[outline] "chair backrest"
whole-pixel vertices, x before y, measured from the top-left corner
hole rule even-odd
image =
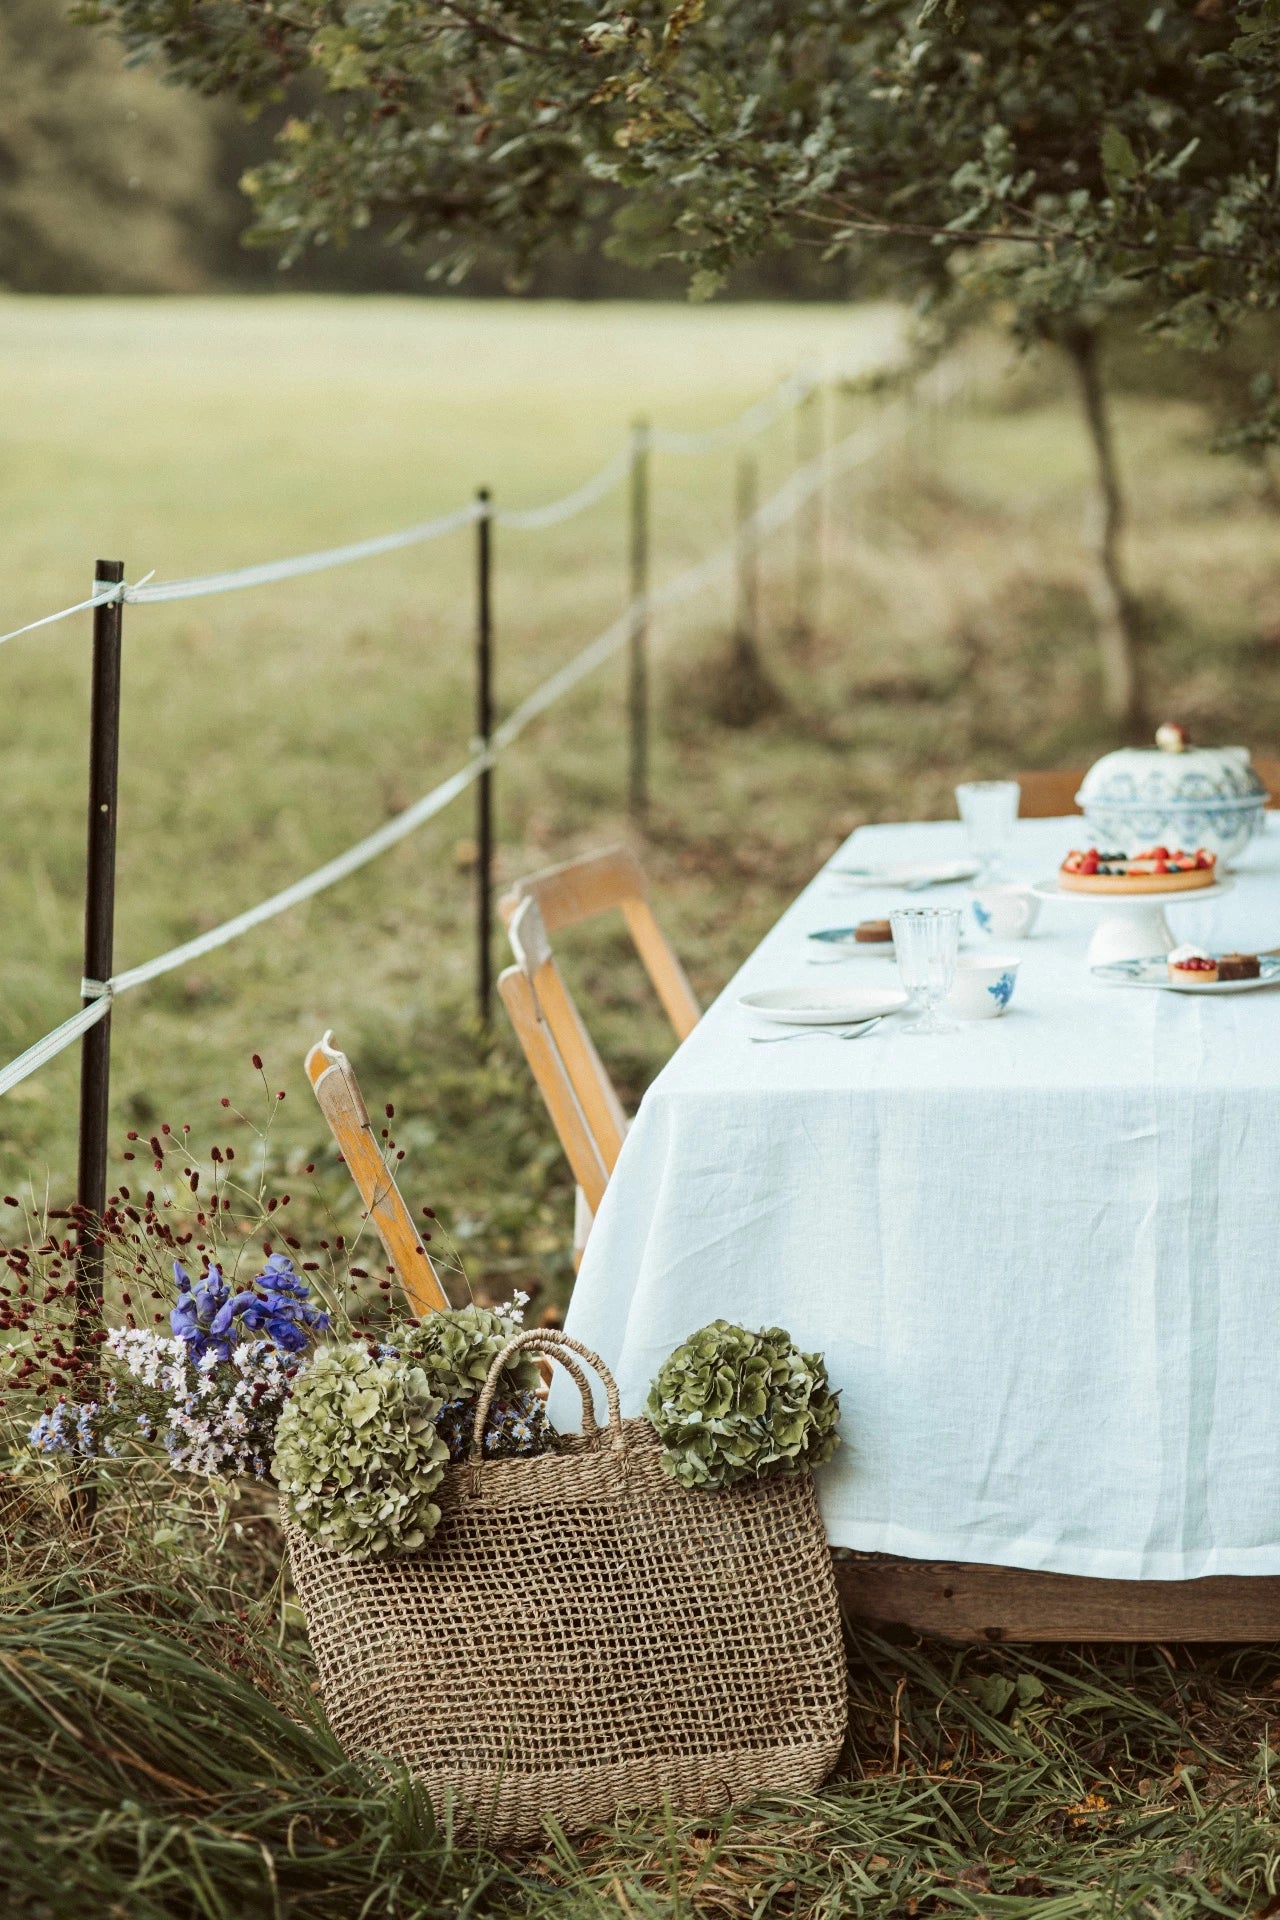
[[[611,1081],[562,978],[551,949],[538,900],[530,895],[520,901],[507,927],[517,971],[529,989],[538,1018],[545,1029],[590,1134],[597,1157],[607,1178],[614,1168],[626,1133],[626,1118]]]
[[[1021,772],[1016,776],[1021,788],[1019,815],[1026,818],[1054,817],[1082,812],[1074,800],[1087,769]],[[1254,753],[1252,760],[1254,769],[1268,791],[1267,809],[1280,808],[1280,757]]]
[[[642,963],[680,1041],[686,1038],[700,1019],[700,1009],[680,962],[663,933],[649,903],[646,877],[637,857],[624,847],[616,847],[547,869],[517,882],[499,902],[499,910],[508,928],[523,901],[536,900],[547,936],[606,911],[620,908]]]
[[[1280,758],[1263,754],[1255,754],[1251,756],[1254,769],[1268,791],[1267,809],[1280,808]]]
[[[304,1062],[311,1086],[414,1313],[421,1317],[449,1306],[449,1300],[400,1193],[375,1133],[349,1059],[333,1043],[332,1031],[327,1031],[321,1041],[310,1049]]]
[[[540,1010],[538,999],[525,967],[518,964],[507,969],[498,977],[498,989],[568,1160],[576,1182],[593,1216],[603,1196],[608,1174],[553,1037]]]
[[[1019,816],[1025,818],[1044,818],[1077,814],[1082,811],[1075,799],[1086,770],[1079,769],[1022,772],[1015,776],[1020,786]]]

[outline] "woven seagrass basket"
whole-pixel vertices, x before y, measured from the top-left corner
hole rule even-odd
[[[443,1518],[428,1548],[386,1561],[351,1561],[288,1525],[289,1552],[332,1728],[347,1754],[416,1775],[434,1800],[496,1840],[533,1840],[550,1813],[570,1832],[609,1822],[620,1809],[671,1802],[686,1811],[709,1812],[763,1792],[804,1792],[817,1786],[838,1758],[847,1718],[845,1668],[832,1566],[809,1475],[780,1478],[715,1494],[684,1491],[660,1470],[660,1443],[646,1421],[620,1419],[617,1386],[599,1358],[562,1333],[526,1332],[496,1357],[479,1404],[470,1460],[447,1469],[438,1494]],[[549,1352],[574,1375],[583,1396],[583,1433],[565,1438],[556,1454],[480,1462],[479,1444],[501,1368],[522,1347]],[[609,1425],[596,1426],[588,1382],[570,1350],[596,1370],[607,1388]]]

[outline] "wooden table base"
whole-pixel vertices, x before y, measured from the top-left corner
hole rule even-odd
[[[1262,1642],[1280,1640],[1280,1576],[1222,1576],[1183,1581],[1134,1581],[1090,1578],[980,1564],[922,1561],[837,1550],[834,1571],[842,1603],[850,1615],[878,1625],[893,1624],[959,1642],[1168,1641]]]

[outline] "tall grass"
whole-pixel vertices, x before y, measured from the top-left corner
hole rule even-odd
[[[1280,1834],[1270,1730],[1280,1698],[1280,1653],[1271,1649],[952,1649],[858,1631],[850,1634],[851,1724],[847,1753],[833,1781],[810,1798],[769,1800],[707,1820],[645,1812],[572,1842],[553,1826],[529,1853],[493,1852],[441,1822],[409,1781],[385,1785],[345,1762],[325,1727],[298,1612],[276,1580],[278,1544],[269,1515],[251,1499],[232,1516],[192,1504],[126,1516],[109,1494],[93,1536],[69,1534],[48,1489],[38,1483],[10,1500],[0,1633],[0,1840],[5,1912],[25,1920],[173,1920],[386,1915],[412,1920],[467,1914],[552,1920],[747,1920],[962,1913],[1061,1920],[1280,1913]]]

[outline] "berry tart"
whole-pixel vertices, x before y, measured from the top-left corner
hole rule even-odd
[[[1259,956],[1252,954],[1231,953],[1215,957],[1196,947],[1185,945],[1174,949],[1166,958],[1171,981],[1198,986],[1260,978],[1261,972]]]
[[[1214,885],[1216,878],[1216,855],[1203,849],[1189,852],[1158,847],[1132,855],[1093,850],[1069,852],[1058,873],[1059,886],[1065,891],[1120,895],[1161,894],[1189,891]]]

